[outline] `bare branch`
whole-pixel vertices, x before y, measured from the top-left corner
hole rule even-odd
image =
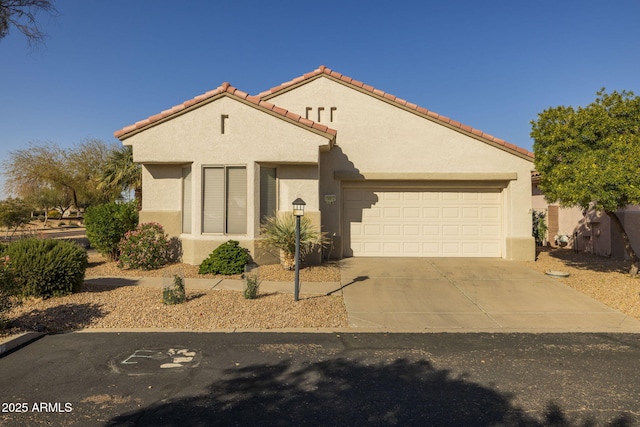
[[[60,15],[51,0],[0,0],[0,39],[8,35],[11,27],[15,27],[19,31],[26,37],[29,44],[32,48],[44,43],[45,36],[40,27],[37,18],[38,14],[42,13],[46,13],[53,17]]]

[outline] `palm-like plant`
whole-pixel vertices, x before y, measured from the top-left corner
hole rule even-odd
[[[261,225],[260,231],[262,238],[258,240],[258,244],[263,247],[269,247],[278,249],[282,251],[283,255],[281,263],[285,269],[292,270],[295,265],[296,227],[296,220],[292,213],[289,212],[285,213],[280,213],[266,218]],[[302,217],[300,223],[300,250],[302,259],[319,247],[324,247],[327,243],[327,239],[326,234],[317,230],[308,217]]]
[[[139,164],[134,163],[132,150],[132,146],[125,146],[120,149],[112,151],[109,155],[103,169],[100,181],[97,188],[116,188],[125,191],[134,190],[135,198],[140,210],[141,204],[141,193],[142,183],[141,168]]]

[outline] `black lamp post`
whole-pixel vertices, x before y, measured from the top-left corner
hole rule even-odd
[[[300,253],[300,220],[303,215],[304,217],[304,210],[306,203],[302,199],[298,197],[293,203],[293,214],[296,218],[296,235],[295,260],[295,268],[294,291],[294,300],[297,301],[299,300],[299,275]]]

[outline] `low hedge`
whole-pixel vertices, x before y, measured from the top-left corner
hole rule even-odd
[[[85,249],[74,243],[60,240],[30,238],[11,242],[5,252],[8,257],[15,279],[17,287],[23,295],[41,297],[45,298],[79,292],[82,286],[88,261],[87,253]]]

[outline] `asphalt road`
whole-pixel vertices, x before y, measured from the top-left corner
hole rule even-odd
[[[640,425],[640,335],[626,334],[383,334],[331,333],[72,333],[45,337],[0,359],[0,426],[95,426],[118,425],[155,426],[263,425],[343,425],[347,426],[392,425],[448,426],[545,425],[570,426],[605,425],[625,426]]]

